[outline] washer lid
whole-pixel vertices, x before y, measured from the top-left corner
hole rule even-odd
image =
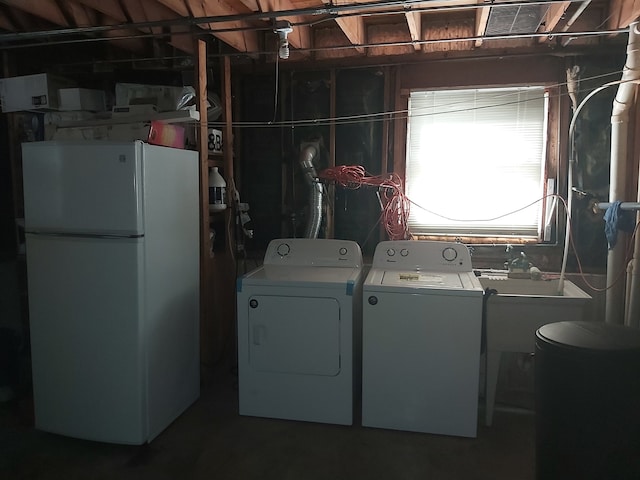
[[[362,267],[297,267],[270,265],[265,265],[238,279],[237,286],[238,291],[242,291],[242,287],[251,285],[262,286],[271,286],[314,287],[333,287],[346,286],[347,291],[351,291],[360,282]]]
[[[364,285],[368,290],[385,291],[428,290],[439,291],[445,290],[460,293],[467,292],[477,292],[482,293],[483,289],[477,277],[471,272],[461,272],[457,273],[449,272],[435,272],[416,270],[383,270],[374,268],[369,272]]]
[[[396,271],[386,270],[383,274],[381,285],[396,286],[426,287],[449,288],[464,288],[462,281],[458,274],[448,273],[439,273],[412,271]]]

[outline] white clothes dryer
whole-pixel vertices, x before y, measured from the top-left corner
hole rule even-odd
[[[270,242],[262,266],[240,278],[237,283],[238,366],[239,384],[239,414],[244,415],[349,425],[353,423],[354,404],[359,398],[359,379],[361,353],[362,259],[361,249],[356,242],[330,239],[278,239]]]
[[[478,402],[483,290],[472,270],[470,253],[465,245],[457,243],[424,241],[385,241],[376,246],[372,267],[363,285],[363,329],[362,426],[469,437],[476,437]]]

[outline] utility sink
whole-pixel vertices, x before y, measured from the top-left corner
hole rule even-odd
[[[562,295],[558,293],[559,280],[537,280],[517,278],[508,278],[507,272],[480,273],[479,280],[484,290],[491,289],[497,291],[486,298],[486,315],[485,319],[486,345],[485,398],[486,402],[485,423],[491,426],[494,407],[496,388],[502,352],[534,353],[535,348],[535,333],[537,329],[546,324],[555,322],[585,320],[589,318],[590,296],[570,281],[564,280]]]

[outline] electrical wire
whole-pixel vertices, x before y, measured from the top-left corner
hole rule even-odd
[[[582,265],[575,243],[571,227],[571,216],[567,214],[567,223],[568,239],[577,263],[578,274],[586,286],[594,292],[605,292],[615,286],[623,277],[626,272],[623,268],[611,284],[601,288],[595,286],[590,283],[585,274]],[[636,223],[628,245],[625,257],[625,263],[628,263],[631,259],[633,255],[633,251],[634,239],[637,233],[640,223]],[[567,201],[562,197],[556,194],[550,194],[545,197],[554,197],[559,198],[565,210],[565,214],[568,212],[569,206]],[[552,277],[547,274],[545,278],[549,279],[554,278],[560,278],[560,274]]]
[[[380,175],[374,176],[368,175],[364,167],[358,165],[354,166],[343,165],[325,169],[318,174],[318,178],[328,181],[347,189],[358,189],[364,186],[374,186],[379,188],[381,195],[382,210],[379,218],[367,235],[364,243],[366,243],[378,224],[382,222],[390,240],[408,239],[412,237],[408,227],[408,221],[410,206],[412,204],[432,214],[452,221],[467,222],[471,221],[482,222],[488,222],[508,216],[523,210],[549,198],[557,198],[564,207],[567,220],[568,241],[573,251],[578,268],[578,272],[586,286],[595,292],[603,292],[611,288],[621,280],[624,269],[612,284],[602,288],[594,287],[586,277],[574,240],[571,225],[571,216],[567,215],[569,206],[566,199],[557,194],[548,194],[524,206],[504,214],[486,219],[453,219],[433,212],[412,201],[403,193],[401,180],[394,172],[386,176]],[[636,223],[626,255],[626,262],[630,260],[632,251],[633,241],[639,227],[640,223]],[[546,274],[545,278],[549,279],[554,278]]]
[[[276,53],[275,70],[275,78],[274,101],[274,105],[273,120],[268,124],[274,124],[276,119],[277,113],[278,96],[279,86],[279,55],[280,54]]]
[[[308,126],[345,125],[357,123],[376,122],[384,121],[389,119],[396,120],[407,119],[411,117],[426,116],[427,114],[415,114],[409,115],[408,109],[401,109],[399,110],[385,111],[381,112],[337,117],[328,117],[309,119],[281,121],[279,122],[272,121],[266,122],[263,121],[233,122],[232,126],[238,128],[262,128]],[[457,113],[469,112],[489,108],[500,106],[518,104],[530,101],[534,101],[538,99],[529,99],[525,100],[517,100],[509,102],[497,103],[493,105],[469,108],[463,108],[453,111]],[[581,83],[606,77],[618,74],[622,71],[616,71],[590,77],[586,77],[580,80]],[[451,102],[442,106],[443,109],[448,108],[447,113],[452,112],[451,108],[464,103],[461,102]],[[557,88],[567,86],[567,81],[550,85],[544,85],[548,89]],[[496,98],[509,97],[515,95],[515,93],[505,91],[504,95],[497,95]],[[209,126],[214,127],[223,125],[223,122],[208,122]],[[567,93],[560,93],[549,98],[561,98],[569,94]],[[587,90],[580,89],[575,93],[582,93]],[[429,115],[438,115],[438,112],[428,114]]]
[[[381,207],[382,211],[380,220],[384,227],[387,234],[391,240],[411,239],[408,223],[410,203],[404,192],[402,179],[394,172],[387,175],[369,175],[362,166],[343,166],[330,167],[318,173],[318,178],[329,181],[348,189],[357,189],[363,186],[377,187],[380,194]]]

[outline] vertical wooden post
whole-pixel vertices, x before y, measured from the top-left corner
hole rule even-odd
[[[332,119],[330,124],[329,152],[329,158],[328,165],[330,168],[336,166],[336,127],[335,123],[336,113],[336,75],[335,70],[333,67],[330,72],[330,118]],[[326,234],[326,238],[333,238],[335,234],[335,225],[334,221],[335,217],[333,207],[335,203],[335,186],[331,184],[327,186],[326,194],[328,199],[326,210],[326,225],[325,230]]]
[[[200,358],[203,366],[213,364],[213,337],[212,318],[210,276],[209,203],[208,178],[208,138],[207,97],[207,72],[206,43],[200,39],[195,39],[195,47],[196,55],[195,62],[196,70],[195,74],[198,110],[200,115],[197,132],[197,141],[200,164],[200,180],[199,184],[200,198],[200,328]]]
[[[235,332],[236,304],[235,300],[236,272],[235,211],[234,195],[235,191],[233,138],[232,125],[232,112],[231,71],[230,60],[229,56],[224,56],[220,61],[221,73],[221,96],[223,100],[223,145],[224,173],[227,184],[227,208],[224,214],[226,233],[226,251],[217,253],[214,257],[214,281],[216,304],[216,314],[220,320],[219,329],[222,340],[222,354],[231,354],[230,360],[235,364],[235,349],[236,341]]]
[[[393,141],[390,142],[390,131],[392,130],[390,124],[390,116],[385,112],[389,112],[391,103],[391,96],[395,95],[392,89],[391,71],[389,67],[384,67],[383,110],[385,113],[382,126],[381,167],[381,175],[386,175],[389,171],[389,162],[390,144],[394,145]],[[381,221],[378,230],[378,236],[381,241],[386,239],[386,232],[384,226]],[[395,171],[393,167],[391,172]]]
[[[16,245],[16,253],[21,254],[21,245],[23,238],[15,221],[20,218],[24,218],[22,183],[22,170],[20,146],[19,139],[16,134],[17,128],[15,114],[9,113],[7,116],[7,135],[9,140],[8,144],[12,191],[12,195],[14,219],[14,229]],[[10,54],[6,50],[3,54],[3,77],[7,78],[15,74]]]

